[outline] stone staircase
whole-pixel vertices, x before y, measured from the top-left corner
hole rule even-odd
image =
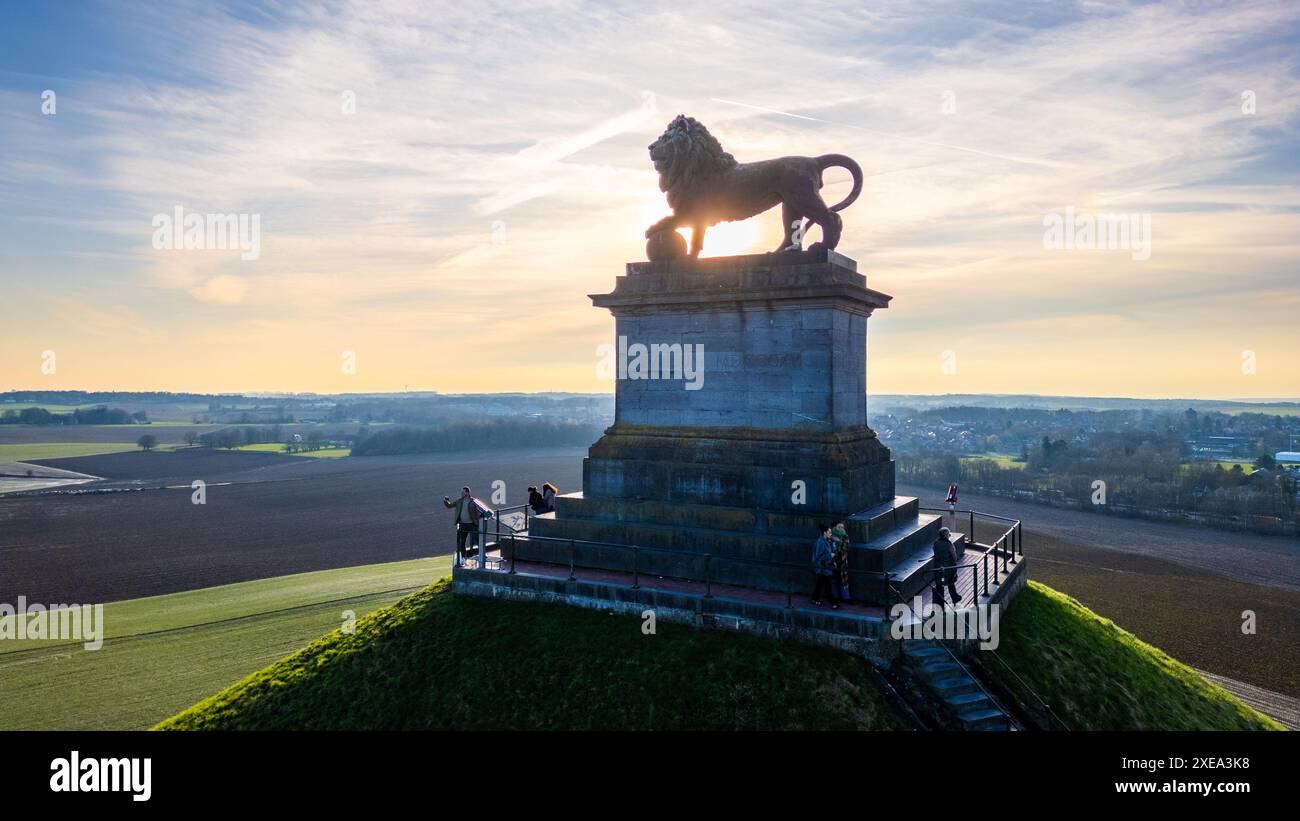
[[[1020,729],[1008,713],[987,694],[967,667],[956,657],[936,641],[930,640],[909,639],[902,642],[903,662],[930,693],[942,704],[948,716],[965,730],[986,731],[1003,731]]]
[[[713,582],[774,592],[805,589],[810,583],[810,558],[818,523],[829,523],[834,517],[810,513],[644,499],[589,498],[584,491],[557,496],[554,512],[531,517],[528,535],[537,541],[519,542],[517,556],[523,560],[567,565],[572,557],[575,566],[632,572],[634,559],[631,549],[620,549],[617,545],[634,545],[644,549],[634,558],[639,572],[647,575],[700,579],[706,572]],[[855,601],[881,605],[900,596],[907,600],[928,583],[932,543],[942,523],[938,515],[921,512],[915,497],[894,497],[889,501],[844,518],[851,539],[850,568],[861,573],[850,586]],[[885,572],[894,590],[886,589]],[[570,549],[569,539],[579,543]],[[711,556],[707,569],[703,558]]]

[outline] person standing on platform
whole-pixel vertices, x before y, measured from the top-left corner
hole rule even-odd
[[[475,503],[468,486],[464,486],[458,499],[453,502],[448,496],[443,497],[444,506],[449,509],[456,509],[455,520],[457,535],[457,556],[462,562],[465,557],[465,541],[472,536],[476,539],[480,514],[478,507]]]
[[[846,526],[843,521],[837,521],[832,528],[833,546],[833,577],[834,600],[837,602],[842,600],[847,601],[850,597],[849,584],[850,580],[849,563],[849,541]]]
[[[812,599],[813,605],[823,605],[825,598],[831,597],[831,584],[833,572],[833,553],[831,528],[826,525],[819,525],[820,535],[815,544],[812,561],[812,566],[815,577],[815,584]],[[832,599],[831,604],[832,609],[839,609],[839,604]]]
[[[946,584],[954,606],[963,599],[954,586],[957,575],[956,558],[951,541],[951,534],[948,528],[942,527],[933,543],[934,601],[939,608],[943,608],[945,604],[943,588]]]

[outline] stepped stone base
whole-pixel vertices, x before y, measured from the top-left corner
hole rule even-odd
[[[641,573],[647,576],[684,577],[778,592],[801,591],[812,585],[811,558],[819,518],[809,513],[793,513],[763,509],[637,500],[590,499],[579,493],[558,497],[555,512],[532,518],[529,534],[549,540],[522,542],[515,546],[519,559],[558,564],[573,562],[575,566]],[[850,569],[871,573],[854,576],[849,590],[852,600],[878,604],[896,596],[886,591],[884,572],[890,572],[889,580],[905,599],[924,587],[932,560],[930,547],[940,526],[939,516],[918,513],[916,498],[902,497],[845,519],[851,541]],[[624,549],[583,543],[597,542],[638,546],[636,554]]]
[[[774,591],[803,590],[813,585],[811,558],[819,524],[846,519],[851,544],[850,569],[863,572],[850,583],[851,596],[859,602],[885,602],[895,589],[906,598],[924,586],[939,517],[918,512],[915,499],[896,498],[892,456],[866,422],[866,330],[871,313],[887,306],[891,297],[868,288],[854,261],[830,250],[629,264],[610,293],[591,295],[594,304],[614,314],[619,361],[614,424],[590,449],[583,468],[583,492],[559,498],[554,513],[534,518],[529,535],[549,539],[518,543],[519,559],[694,579]],[[634,552],[589,542],[638,547]]]

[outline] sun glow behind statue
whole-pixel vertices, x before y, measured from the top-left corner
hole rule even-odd
[[[763,215],[741,221],[720,223],[710,228],[706,235],[701,257],[710,257],[760,253],[773,250],[781,237],[778,219],[773,219],[772,215]],[[669,213],[662,194],[658,194],[640,209],[640,222],[647,223],[652,222]],[[639,244],[644,241],[639,227],[628,235]],[[677,231],[689,245],[691,235],[690,228],[682,228]]]
[[[700,257],[708,257],[757,253],[773,250],[760,241],[762,220],[754,218],[741,221],[716,224],[707,232]],[[682,229],[678,232],[689,242],[691,232],[687,229]],[[775,245],[776,238],[770,244]]]

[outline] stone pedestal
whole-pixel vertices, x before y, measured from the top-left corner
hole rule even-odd
[[[866,422],[866,332],[872,311],[887,307],[890,297],[868,288],[854,261],[834,252],[808,251],[630,264],[611,293],[592,295],[594,305],[610,309],[616,320],[615,362],[618,370],[615,423],[590,449],[584,464],[583,493],[561,496],[554,512],[533,520],[532,535],[668,549],[674,553],[647,552],[639,559],[641,572],[695,575],[700,556],[711,555],[711,579],[775,590],[806,588],[817,523],[846,519],[853,544],[852,567],[884,572],[906,564],[923,544],[928,550],[938,519],[917,514],[915,499],[895,499],[893,461]],[[629,570],[627,552],[583,547],[579,564]],[[536,542],[520,546],[520,558],[568,561],[567,546]],[[853,598],[877,602],[884,597],[883,584],[857,584]],[[784,568],[747,563],[746,559],[784,564]]]

